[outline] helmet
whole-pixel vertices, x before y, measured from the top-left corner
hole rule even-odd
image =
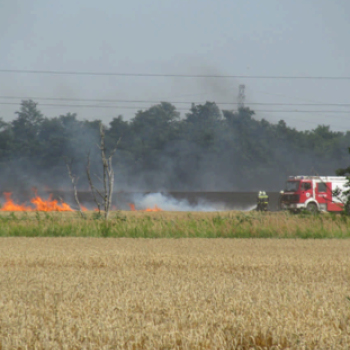
[[[259,191],[258,195],[259,193],[259,196],[263,195],[263,192],[261,191]]]

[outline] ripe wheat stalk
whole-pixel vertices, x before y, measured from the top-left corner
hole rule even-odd
[[[350,272],[349,240],[298,240],[258,239],[254,240],[202,239],[140,239],[52,238],[1,238],[0,251],[0,349],[232,349],[350,349]]]

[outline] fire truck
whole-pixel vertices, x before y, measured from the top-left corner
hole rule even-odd
[[[347,181],[346,177],[328,176],[290,176],[286,183],[285,190],[281,192],[279,203],[280,209],[296,211],[304,209],[311,211],[321,211],[338,212],[343,210],[343,206],[346,200],[346,196],[343,192],[349,189],[346,186]]]

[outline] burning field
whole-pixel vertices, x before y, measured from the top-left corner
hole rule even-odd
[[[64,202],[63,199],[58,200],[51,198],[54,196],[51,194],[45,199],[37,194],[37,190],[34,190],[34,197],[30,199],[29,204],[25,203],[18,203],[13,200],[11,192],[5,192],[3,193],[5,200],[0,210],[6,212],[73,212],[78,210],[74,209],[70,205]],[[141,209],[137,209],[135,203],[129,203],[127,204],[130,211],[136,211],[155,212],[164,211],[154,202],[157,201],[163,204],[167,211],[215,211],[220,210],[213,206],[205,205],[200,206],[198,205],[191,205],[185,200],[177,200],[173,198],[165,197],[164,195],[155,193],[157,194],[139,195],[135,195],[133,199],[137,199],[138,205]],[[80,205],[82,211],[86,212],[89,210],[85,205]],[[90,210],[98,211],[98,207],[92,207],[90,202]],[[111,210],[118,210],[117,206],[113,205]],[[76,204],[75,207],[79,207]]]
[[[128,239],[8,238],[0,242],[0,279],[1,283],[0,306],[0,349],[248,349],[350,349],[350,317],[349,296],[350,260],[349,255],[350,241],[328,240],[223,240],[189,239],[167,240]]]
[[[63,202],[59,203],[58,200],[53,200],[51,196],[47,199],[44,199],[37,195],[36,191],[34,197],[30,201],[31,205],[21,204],[15,203],[11,197],[12,196],[12,192],[4,192],[5,201],[0,210],[3,211],[17,212],[19,211],[23,212],[39,211],[49,212],[53,211],[62,212],[73,212],[74,210],[67,204]]]
[[[30,200],[30,204],[23,204],[15,203],[12,197],[12,192],[4,192],[5,201],[0,209],[0,211],[7,212],[74,212],[78,210],[71,209],[73,208],[61,199],[60,203],[58,200],[52,199],[52,194],[46,199],[39,196],[35,190],[34,193],[34,197]],[[154,207],[142,209],[139,211],[154,212],[163,211],[157,205],[152,206]],[[129,207],[131,211],[137,211],[136,207],[134,203],[129,203]],[[85,206],[81,205],[82,211],[87,212],[88,210]],[[113,206],[112,210],[117,210],[117,206]],[[97,211],[98,209],[96,207],[91,210]]]
[[[220,192],[180,192],[158,193],[147,193],[117,192],[114,197],[112,210],[150,211],[181,211],[212,212],[232,210],[249,211],[255,207],[256,197],[256,193]],[[30,192],[18,193],[4,192],[0,201],[0,211],[5,211],[13,212],[22,211],[26,212],[37,211],[51,212],[52,211],[61,211],[72,212],[78,209],[74,199],[72,191],[41,191],[39,196],[37,189],[34,189]],[[79,192],[79,196],[83,211],[93,211],[97,208],[90,191],[85,192]],[[272,193],[271,210],[276,210],[277,200],[277,194]]]

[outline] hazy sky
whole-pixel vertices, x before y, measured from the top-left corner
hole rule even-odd
[[[61,1],[38,0],[0,0],[0,69],[73,71],[129,73],[299,76],[329,76],[350,77],[350,0],[345,0],[164,0],[130,0],[126,1],[108,0]],[[31,97],[41,105],[40,109],[48,116],[55,116],[69,112],[77,112],[80,119],[100,119],[107,122],[121,113],[127,119],[132,117],[137,110],[148,108],[153,102],[119,102],[107,103],[99,101],[54,101],[41,98],[99,99],[183,102],[175,104],[183,115],[190,106],[190,101],[203,103],[207,100],[216,102],[237,103],[238,84],[246,84],[246,104],[253,103],[350,103],[350,80],[302,80],[185,78],[18,74],[1,72],[0,77],[0,116],[7,120],[13,119],[22,97]],[[350,106],[292,106],[250,105],[258,111],[256,117],[275,122],[282,119],[299,129],[313,129],[319,124],[331,125],[334,130],[350,130]],[[235,109],[237,105],[219,105],[225,109]],[[76,107],[79,103],[91,107]],[[283,110],[288,112],[265,112]],[[292,112],[296,110],[313,112]],[[340,110],[347,113],[333,113]],[[57,104],[67,105],[60,108]]]

